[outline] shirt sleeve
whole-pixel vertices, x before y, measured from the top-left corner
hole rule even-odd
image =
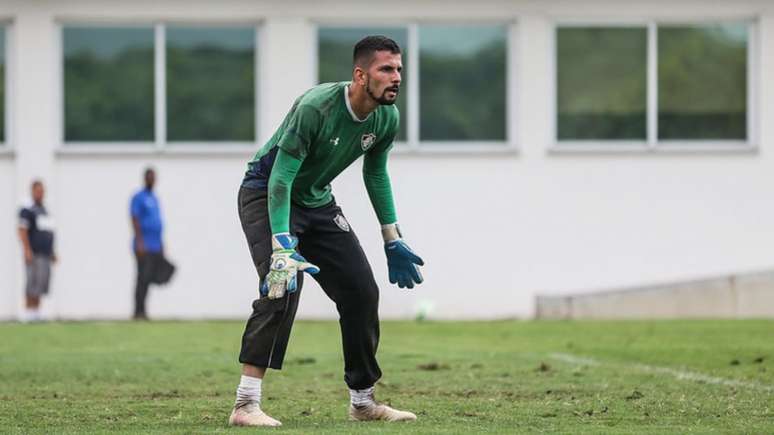
[[[311,145],[318,136],[322,123],[322,118],[317,109],[310,105],[306,104],[299,104],[294,109],[285,127],[285,130],[277,145],[282,150],[298,159],[303,160],[310,152]]]
[[[139,219],[142,213],[142,202],[140,199],[139,195],[134,195],[131,200],[130,205],[130,213],[131,217]]]
[[[19,228],[29,229],[32,225],[32,222],[34,218],[29,210],[25,208],[22,208],[19,213],[19,217],[18,224]]]
[[[380,141],[378,145],[364,156],[363,173],[364,183],[374,210],[381,225],[397,223],[397,219],[389,175],[387,169],[388,156],[398,130],[397,122],[390,134]]]
[[[268,202],[269,216],[271,229],[273,234],[289,232],[289,226],[291,203],[292,184],[304,160],[280,148],[277,153],[268,184]]]

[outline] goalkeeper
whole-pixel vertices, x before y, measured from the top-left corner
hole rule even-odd
[[[309,90],[297,99],[278,130],[250,162],[238,196],[239,216],[260,281],[260,298],[253,302],[253,312],[246,324],[239,360],[243,365],[235,405],[228,423],[240,426],[280,426],[280,422],[261,411],[261,384],[267,368],[281,369],[298,304],[304,271],[313,276],[336,305],[340,318],[345,366],[345,381],[350,390],[351,402],[349,413],[351,420],[416,420],[414,413],[396,410],[374,400],[374,384],[382,375],[375,356],[379,339],[378,299],[379,291],[370,266],[357,238],[331,193],[330,181],[363,155],[363,178],[371,202],[381,225],[391,282],[402,288],[412,288],[423,281],[418,267],[425,263],[404,244],[399,231],[386,163],[399,125],[399,113],[394,105],[400,90],[402,66],[400,48],[393,40],[382,36],[369,36],[358,42],[354,49],[353,81],[321,84]]]

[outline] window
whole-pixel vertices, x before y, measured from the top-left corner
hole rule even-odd
[[[401,90],[401,94],[396,103],[401,115],[400,129],[396,141],[406,142],[407,134],[407,101],[409,97],[406,91],[408,87],[408,33],[406,28],[362,28],[329,27],[320,29],[318,40],[318,55],[319,59],[318,72],[318,83],[334,82],[351,80],[353,69],[353,53],[354,45],[361,39],[369,35],[383,35],[392,39],[401,47],[403,67]]]
[[[154,33],[151,27],[134,28],[69,27],[64,29],[64,87],[65,127],[64,136],[66,141],[154,141]]]
[[[443,141],[497,140],[504,141],[506,137],[506,26],[434,26],[419,26],[420,61],[420,140]]]
[[[597,139],[646,140],[647,62],[647,32],[645,28],[560,28],[557,33],[557,132],[559,140],[593,140]]]
[[[687,27],[660,26],[658,32],[658,68],[659,86],[658,139],[730,139],[745,140],[747,136],[747,29],[745,25],[730,25],[702,26]]]
[[[352,71],[352,51],[355,43],[364,36],[382,34],[395,40],[402,48],[404,65],[402,91],[397,103],[401,114],[401,130],[397,140],[408,142],[409,147],[445,145],[455,146],[469,144],[480,145],[484,142],[505,146],[508,140],[507,127],[508,102],[507,57],[509,26],[505,24],[459,25],[455,24],[433,25],[410,24],[404,27],[361,27],[321,26],[318,32],[318,82],[350,80]]]
[[[5,28],[0,26],[0,145],[7,141],[6,134],[6,124],[5,120],[6,116],[5,99],[6,69],[5,53],[6,41]]]
[[[166,59],[167,137],[169,141],[251,141],[255,136],[255,110],[254,106],[255,84],[255,65],[254,54],[255,30],[250,28],[234,28],[168,27],[166,31]]]
[[[650,147],[678,144],[687,146],[750,143],[748,81],[749,25],[744,23],[723,24],[614,26],[559,26],[556,31],[556,139],[570,145],[592,140],[602,144],[635,141]]]
[[[201,142],[254,142],[256,135],[256,106],[255,65],[256,29],[251,27],[191,25],[171,26],[157,25],[128,27],[66,26],[63,31],[64,85],[64,140],[71,143],[94,142],[186,143]]]

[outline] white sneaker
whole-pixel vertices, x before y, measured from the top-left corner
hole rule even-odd
[[[349,412],[350,419],[356,421],[368,421],[379,420],[391,422],[400,421],[413,421],[417,419],[417,416],[411,412],[398,410],[392,408],[388,406],[374,401],[372,404],[368,405],[358,406],[350,405]]]
[[[238,408],[234,408],[230,416],[229,421],[229,426],[266,426],[271,427],[282,426],[281,422],[269,416],[262,411],[258,403],[253,403],[242,406]]]

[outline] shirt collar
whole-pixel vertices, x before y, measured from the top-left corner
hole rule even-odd
[[[357,117],[357,116],[352,109],[348,91],[349,91],[349,85],[344,86],[344,97],[346,106],[349,113],[353,121],[360,123],[362,123],[368,120],[371,114],[369,114],[365,119],[361,119]]]

